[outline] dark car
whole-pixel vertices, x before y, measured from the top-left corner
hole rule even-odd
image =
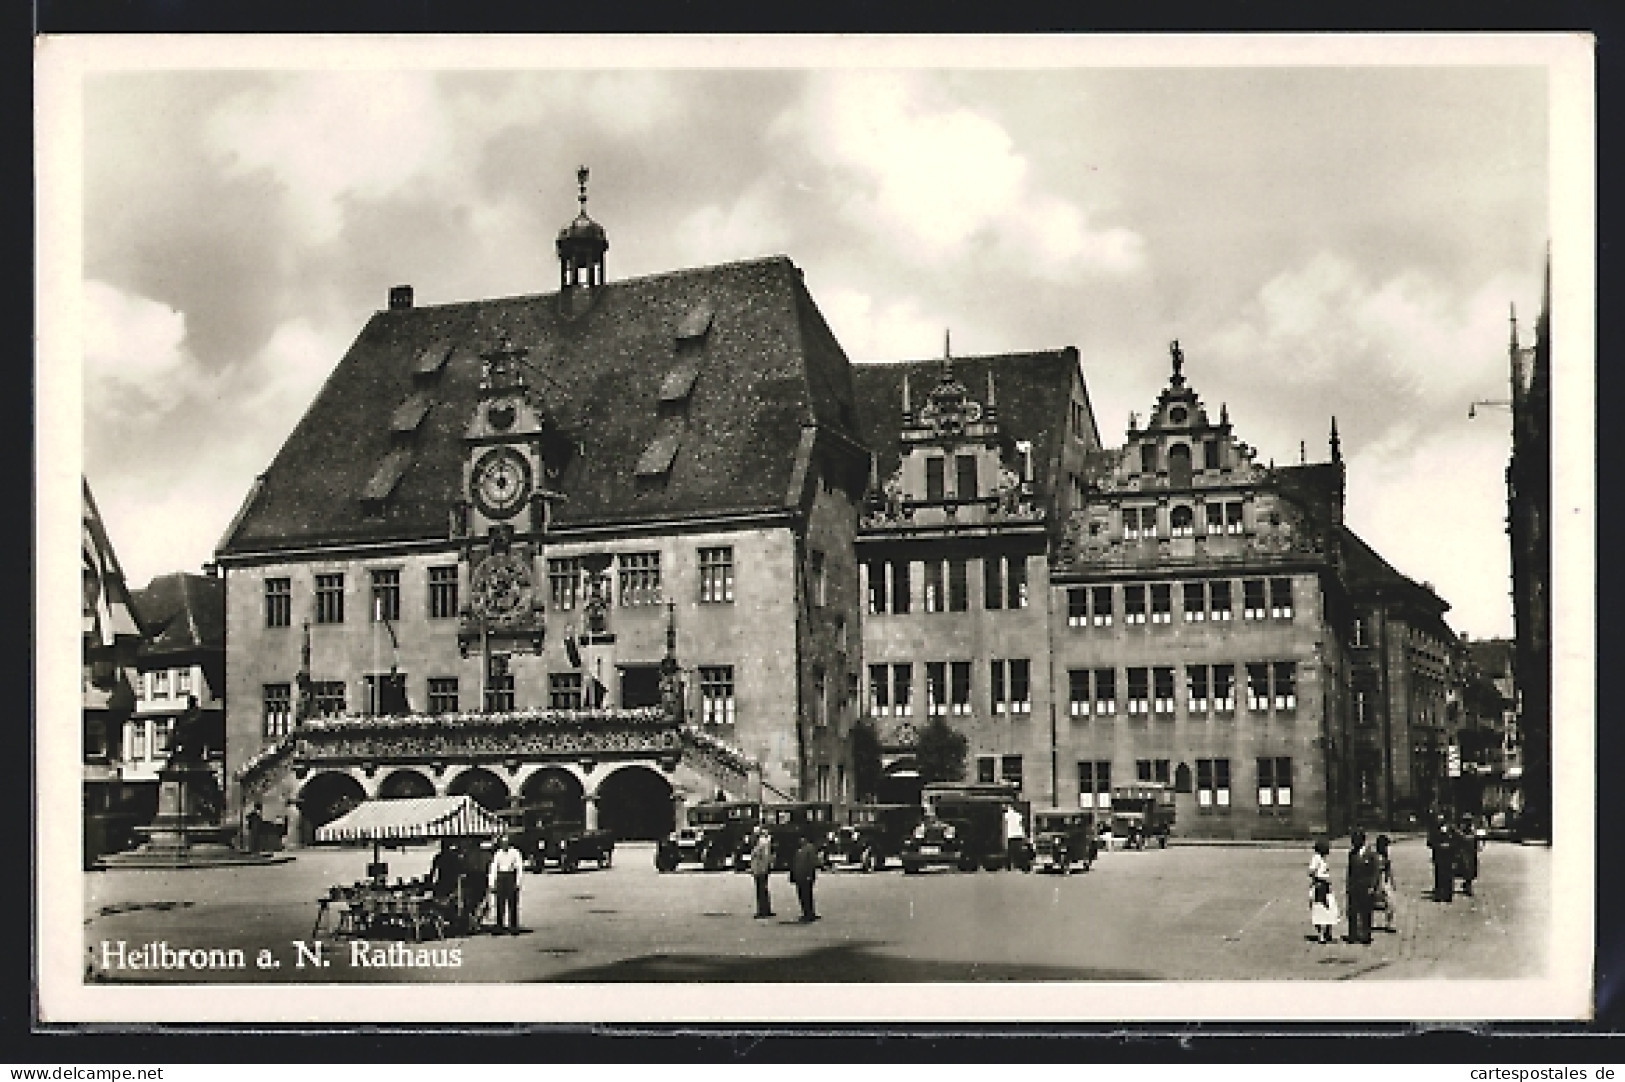
[[[608,868],[613,860],[614,836],[610,831],[589,829],[581,822],[557,820],[551,803],[544,802],[522,807],[503,809],[495,814],[506,826],[511,839],[533,872],[543,872],[549,864],[565,872],[574,872],[583,864],[595,864],[601,868]]]
[[[926,816],[904,840],[899,857],[905,874],[915,874],[928,867],[941,866],[958,867],[962,870],[973,871],[977,865],[973,857],[967,865],[964,844],[965,839],[959,822]]]
[[[924,817],[924,809],[916,804],[856,804],[848,809],[847,824],[837,831],[830,845],[830,861],[857,864],[866,872],[882,869],[887,861],[901,856],[905,841]]]
[[[1166,848],[1175,818],[1174,793],[1165,783],[1141,782],[1131,785],[1114,787],[1111,796],[1114,834],[1125,838],[1125,848],[1144,849],[1147,843],[1153,841],[1161,848]]]
[[[828,845],[835,831],[833,804],[827,802],[798,802],[779,804],[764,804],[761,808],[761,823],[768,831],[772,840],[775,870],[788,870],[794,853],[803,838],[810,839],[819,850],[823,861],[827,864]],[[745,847],[748,854],[749,845],[748,840]]]
[[[1029,803],[1019,797],[1019,789],[1013,784],[991,783],[931,783],[923,789],[922,800],[931,816],[937,820],[954,825],[960,852],[956,863],[962,870],[973,871],[980,868],[992,871],[1013,867],[1022,871],[1030,871],[1032,850],[1027,841],[1013,847],[1006,842],[1004,821],[1006,809],[1014,808],[1027,822]]]
[[[1033,868],[1038,871],[1057,871],[1069,875],[1076,866],[1088,871],[1099,851],[1093,815],[1087,812],[1063,810],[1046,810],[1033,813]]]
[[[721,870],[731,864],[738,870],[746,870],[752,833],[761,819],[761,805],[755,802],[709,801],[688,808],[686,824],[656,844],[655,865],[659,872],[671,872],[683,863],[698,863],[707,871]]]

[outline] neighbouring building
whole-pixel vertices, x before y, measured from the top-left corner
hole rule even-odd
[[[615,281],[605,275],[606,232],[586,214],[583,170],[580,214],[556,238],[561,288],[539,295],[420,307],[402,286],[364,328],[245,502],[217,549],[227,596],[227,765],[236,809],[262,802],[266,818],[291,817],[293,840],[362,797],[467,792],[489,805],[546,798],[634,838],[669,830],[677,803],[715,794],[842,800],[849,787],[848,729],[856,716],[860,622],[854,536],[870,463],[860,442],[850,365],[789,258],[776,257]]]
[[[86,479],[82,484],[82,802],[84,829],[84,858],[87,867],[100,855],[123,847],[128,842],[136,813],[127,806],[120,771],[119,737],[136,704],[133,687],[141,635],[123,573]]]

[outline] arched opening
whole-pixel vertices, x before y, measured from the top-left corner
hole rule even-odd
[[[1169,481],[1171,488],[1189,488],[1192,482],[1192,461],[1190,447],[1182,442],[1170,446],[1168,451]]]
[[[1170,514],[1170,532],[1173,537],[1189,537],[1194,535],[1194,514],[1192,508],[1186,504],[1173,507]]]
[[[1174,786],[1177,793],[1187,794],[1192,792],[1192,772],[1188,764],[1181,762],[1176,769],[1174,777]]]
[[[509,803],[510,793],[507,786],[497,775],[483,768],[472,768],[458,775],[448,787],[448,795],[469,795],[486,810],[495,811],[506,808]]]
[[[408,769],[400,769],[389,774],[379,786],[378,795],[379,799],[423,798],[435,795],[435,790],[431,781],[420,772]]]
[[[902,757],[885,768],[876,786],[876,803],[919,804],[925,780],[919,770],[916,760],[911,757]]]
[[[348,774],[329,771],[313,775],[301,789],[298,800],[308,841],[313,839],[315,829],[332,821],[365,801],[367,796],[362,785]]]
[[[551,767],[539,770],[528,778],[521,789],[522,802],[528,807],[547,807],[551,820],[569,822],[585,822],[583,786],[575,775],[566,770]]]
[[[598,819],[600,828],[611,831],[618,840],[652,840],[665,837],[674,827],[672,788],[668,780],[654,769],[635,765],[616,769],[598,785]]]

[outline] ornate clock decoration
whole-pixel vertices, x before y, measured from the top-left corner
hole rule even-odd
[[[474,569],[471,582],[472,604],[475,613],[491,625],[502,627],[514,625],[531,618],[534,583],[529,561],[511,552],[493,552],[485,557]]]
[[[472,493],[475,503],[483,514],[492,519],[509,519],[523,508],[531,493],[533,485],[531,465],[525,456],[511,447],[499,447],[482,455],[475,464],[472,480]]]

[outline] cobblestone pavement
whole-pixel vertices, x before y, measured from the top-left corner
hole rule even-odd
[[[658,875],[649,845],[623,844],[611,869],[526,876],[519,936],[477,935],[424,946],[457,949],[459,965],[371,967],[357,964],[352,942],[323,937],[324,968],[298,966],[294,940],[309,942],[318,898],[329,884],[356,880],[371,855],[357,849],[301,851],[293,862],[278,865],[169,871],[128,869],[87,873],[85,918],[87,977],[115,981],[571,981],[866,981],[1516,978],[1543,974],[1550,926],[1551,850],[1493,842],[1483,854],[1476,896],[1445,905],[1428,901],[1429,853],[1419,841],[1405,840],[1394,849],[1400,893],[1395,932],[1377,931],[1373,945],[1310,942],[1306,847],[1198,846],[1104,854],[1091,871],[1071,877],[942,871],[917,876],[838,870],[819,876],[817,924],[797,923],[794,890],[781,875],[772,880],[776,919],[753,920],[753,885],[747,876],[690,869]],[[105,942],[134,948],[159,939],[173,948],[241,948],[249,962],[245,970],[143,971],[101,968]],[[412,875],[427,869],[433,850],[422,847],[386,854],[394,872]],[[1340,892],[1346,851],[1333,849],[1333,869]],[[253,962],[261,949],[281,964],[261,970]]]

